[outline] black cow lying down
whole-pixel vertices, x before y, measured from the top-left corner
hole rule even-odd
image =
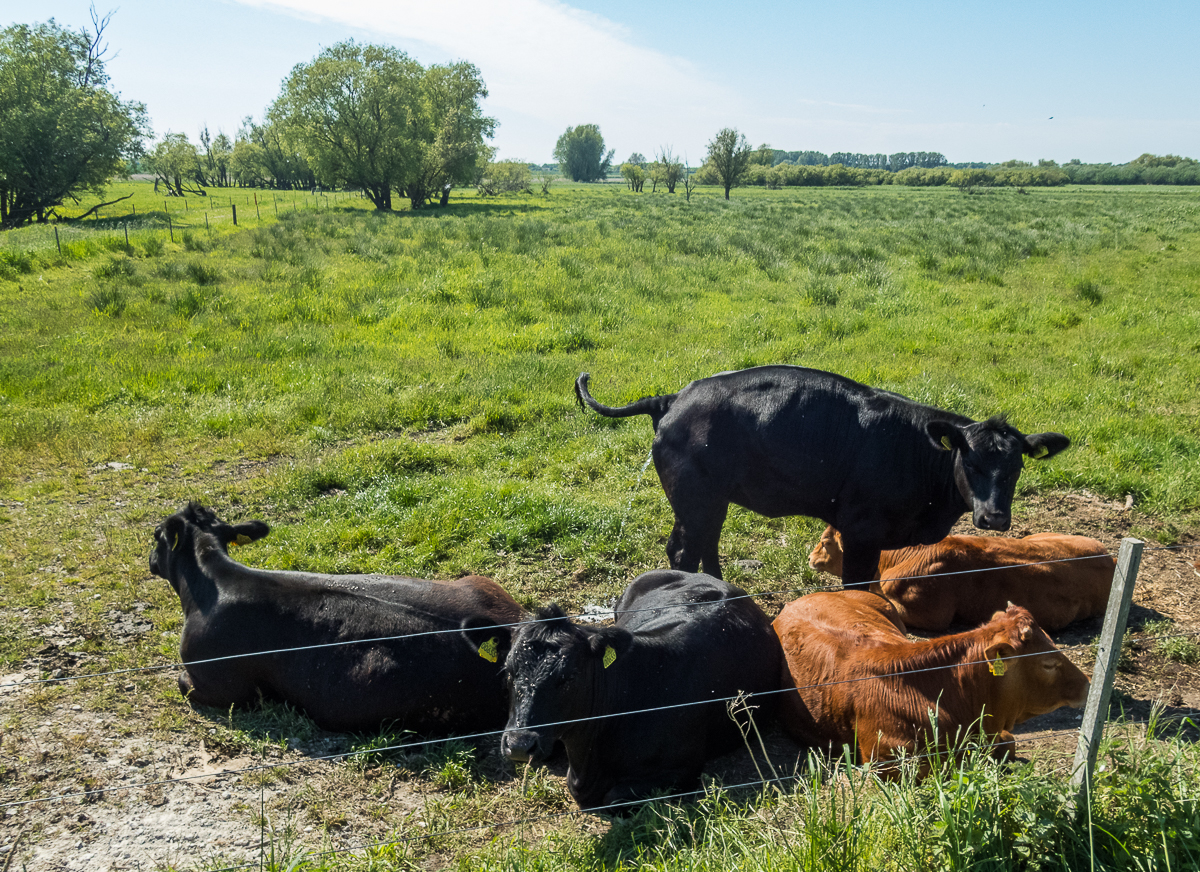
[[[179,678],[180,691],[195,703],[223,708],[254,702],[259,694],[299,706],[324,729],[349,731],[374,729],[386,722],[429,735],[499,729],[504,723],[508,697],[501,668],[512,631],[504,626],[527,619],[529,615],[494,581],[477,575],[448,582],[379,575],[339,575],[251,569],[235,561],[226,552],[231,542],[243,544],[266,536],[270,528],[260,520],[229,526],[203,506],[192,503],[157,526],[149,565],[151,572],[168,580],[180,598],[185,617],[179,653],[186,666]],[[432,632],[436,634],[234,658],[204,663],[198,661],[256,652]],[[470,638],[463,636],[463,628],[477,628]]]
[[[570,622],[556,605],[538,612],[540,622],[525,625],[516,631],[505,665],[511,692],[509,720],[500,746],[508,758],[519,763],[546,759],[558,738],[563,741],[569,761],[568,790],[583,809],[623,803],[658,790],[688,789],[697,785],[704,761],[736,747],[741,734],[728,712],[726,700],[742,692],[753,694],[777,690],[782,653],[768,618],[742,591],[710,576],[658,569],[641,575],[627,588],[615,608],[616,623],[608,627],[581,626]],[[772,695],[753,701],[764,718],[773,715],[776,697]],[[661,710],[625,715],[645,709]]]
[[[1011,505],[1024,454],[1042,460],[1070,446],[1068,437],[1055,432],[1024,435],[999,416],[980,422],[830,373],[796,366],[776,365],[722,373],[692,382],[676,394],[643,398],[619,409],[602,405],[589,395],[587,372],[575,381],[579,402],[610,418],[650,414],[655,431],[651,454],[676,519],[666,549],[673,568],[720,576],[718,541],[730,502],[767,516],[805,515],[819,518],[842,532],[844,552],[843,579],[847,585],[866,585],[876,577],[881,550],[934,544],[945,537],[962,513],[972,508],[975,527],[1004,531],[1010,527]]]

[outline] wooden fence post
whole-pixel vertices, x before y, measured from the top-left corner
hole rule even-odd
[[[232,218],[234,226],[237,226],[238,222],[237,221],[237,215],[236,204],[231,204],[232,214]]]
[[[1104,622],[1098,643],[1097,656],[1078,740],[1071,782],[1075,795],[1072,811],[1078,811],[1089,803],[1092,775],[1107,714],[1115,674],[1120,656],[1136,578],[1144,545],[1140,540],[1125,537],[1121,544]]]
[[[59,255],[61,256],[61,242],[59,237],[59,233],[57,225],[54,228],[57,250]]]
[[[173,231],[173,226],[170,215],[168,213],[168,222],[170,237],[171,241],[174,242]]]

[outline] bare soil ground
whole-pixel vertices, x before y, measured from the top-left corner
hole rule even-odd
[[[345,758],[356,738],[312,730],[284,746],[264,741],[250,748],[232,716],[212,711],[191,711],[176,693],[174,673],[142,674],[113,683],[106,693],[79,701],[59,688],[30,681],[40,675],[70,675],[87,662],[87,633],[67,610],[40,625],[47,645],[0,682],[0,718],[6,726],[0,737],[0,870],[138,870],[250,864],[295,846],[313,850],[343,849],[389,839],[411,839],[397,850],[419,864],[434,869],[496,835],[496,823],[557,815],[572,808],[565,796],[563,760],[536,774],[517,772],[500,758],[495,739],[480,744],[465,780],[417,755],[400,765],[380,759],[358,764]],[[1200,634],[1200,577],[1192,565],[1200,555],[1194,541],[1170,549],[1147,542],[1135,591],[1126,664],[1118,677],[1111,715],[1145,722],[1155,707],[1162,722],[1192,741],[1200,737],[1200,666],[1170,660],[1144,631],[1148,622],[1170,621],[1169,634]],[[1035,495],[1020,503],[1011,536],[1046,531],[1091,535],[1114,552],[1132,527],[1153,528],[1135,509],[1085,493]],[[1019,756],[1053,767],[1071,763],[1080,713],[1065,709],[1028,722],[1018,732]],[[728,786],[756,780],[769,769],[742,750],[712,762],[710,777]],[[1100,617],[1066,628],[1055,639],[1090,674]],[[580,815],[525,824],[514,831],[526,839],[563,825],[600,833],[609,825],[600,817]],[[802,752],[777,729],[764,731],[771,764],[782,774],[793,770]],[[111,613],[105,633],[130,638],[155,632],[136,606],[128,613]],[[451,837],[423,838],[449,828],[466,830]],[[65,797],[51,801],[23,802],[34,795]],[[188,728],[172,728],[181,717]]]

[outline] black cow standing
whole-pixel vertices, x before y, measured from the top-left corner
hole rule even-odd
[[[179,596],[185,616],[179,652],[186,668],[179,678],[180,691],[194,703],[222,708],[254,702],[260,696],[287,701],[305,710],[322,728],[347,731],[376,729],[386,722],[429,735],[500,729],[507,713],[507,694],[502,669],[513,625],[529,615],[494,581],[477,575],[447,582],[378,575],[338,575],[250,569],[228,557],[227,546],[263,538],[270,528],[260,520],[229,526],[204,507],[192,503],[157,526],[149,564],[151,572],[168,580]],[[476,630],[471,639],[463,636],[464,627]]]
[[[962,513],[972,508],[975,527],[1004,531],[1010,526],[1011,504],[1024,454],[1039,459],[1053,456],[1070,445],[1068,437],[1054,432],[1024,435],[999,416],[980,422],[819,370],[779,365],[722,373],[692,382],[676,394],[643,398],[619,409],[602,405],[589,395],[587,372],[575,381],[579,402],[610,418],[650,414],[655,430],[651,454],[676,520],[666,548],[672,567],[720,576],[718,541],[730,502],[770,517],[805,515],[819,518],[842,532],[845,584],[866,584],[875,578],[881,550],[936,543],[945,537]]]
[[[615,625],[602,627],[574,625],[556,605],[538,612],[538,621],[517,629],[505,666],[510,682],[510,715],[501,746],[508,759],[523,763],[548,757],[557,739],[563,740],[569,761],[568,788],[581,808],[608,808],[613,814],[631,810],[620,805],[658,790],[686,790],[697,784],[705,760],[736,747],[741,735],[727,708],[732,697],[778,690],[782,653],[768,618],[742,591],[710,576],[658,569],[637,577],[617,602]],[[774,713],[776,697],[772,694],[753,701],[764,721]]]

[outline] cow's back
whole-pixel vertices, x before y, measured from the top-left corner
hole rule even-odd
[[[859,712],[866,700],[868,709],[881,691],[874,676],[886,674],[889,649],[896,643],[905,641],[904,625],[894,607],[884,598],[864,590],[812,593],[787,604],[773,623],[784,654],[779,686],[786,691],[795,687],[795,693],[783,692],[778,713],[785,730],[797,741],[807,745],[824,746],[854,734]]]
[[[742,738],[728,711],[728,699],[741,693],[766,695],[754,699],[756,721],[761,724],[774,717],[782,652],[769,619],[758,605],[740,589],[707,575],[660,569],[643,575],[632,583],[615,608],[616,624],[634,633],[636,643],[629,672],[611,671],[610,682],[621,682],[612,693],[613,711],[653,709],[637,716],[606,718],[595,742],[596,754],[590,765],[609,769],[616,783],[635,783],[645,772],[659,778],[664,770],[684,772],[683,783],[698,775],[705,759],[732,749]],[[594,773],[582,768],[577,774],[582,782],[594,781]]]
[[[219,707],[252,701],[258,693],[297,705],[326,729],[361,730],[392,721],[398,728],[433,734],[501,727],[508,704],[499,661],[509,632],[504,626],[528,617],[511,597],[490,579],[471,577],[448,582],[385,576],[334,576],[249,570],[240,568],[223,586],[215,608],[187,616],[180,647],[198,702]],[[477,625],[497,625],[497,649],[490,659],[470,649],[459,632],[471,620]],[[206,663],[194,662],[260,651],[279,652]]]
[[[1055,631],[1077,620],[1103,613],[1106,607],[1115,563],[1099,541],[1087,537],[1045,533],[1016,539],[998,537],[952,536],[935,545],[887,552],[881,560],[881,589],[896,605],[908,625],[930,630],[944,630],[954,621],[972,625],[983,623],[1012,602],[1027,608],[1043,628]]]

